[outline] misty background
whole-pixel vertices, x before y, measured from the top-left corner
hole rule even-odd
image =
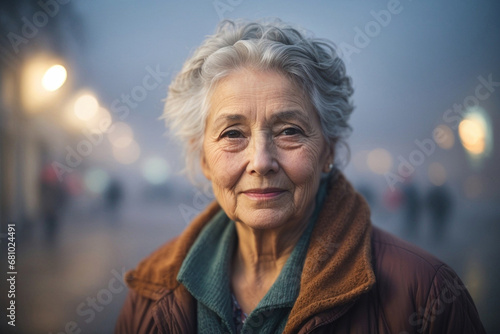
[[[168,85],[187,59],[222,19],[277,18],[311,31],[316,37],[331,39],[337,46],[355,86],[353,101],[356,107],[351,119],[350,152],[338,151],[338,159],[346,175],[371,204],[373,223],[433,253],[456,270],[469,289],[488,333],[500,332],[500,322],[495,311],[500,295],[499,249],[500,188],[498,139],[500,95],[500,5],[494,1],[461,2],[447,1],[261,1],[237,0],[197,1],[114,1],[26,0],[0,4],[0,203],[2,268],[7,268],[8,223],[16,226],[16,328],[7,325],[8,286],[2,282],[0,296],[1,332],[14,333],[111,332],[126,294],[121,275],[162,244],[178,234],[214,198],[208,187],[194,187],[181,172],[184,164],[182,149],[169,134],[161,117]],[[54,65],[58,66],[50,77],[46,72]]]

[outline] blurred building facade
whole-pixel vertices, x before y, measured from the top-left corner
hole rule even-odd
[[[72,67],[70,77],[74,77],[78,73],[77,54],[74,50],[75,41],[81,40],[78,31],[79,20],[70,3],[26,1],[0,2],[0,33],[0,216],[3,227],[8,222],[16,223],[20,229],[39,219],[42,209],[41,191],[42,172],[45,166],[55,160],[61,153],[64,142],[70,142],[74,137],[72,129],[64,122],[63,111],[64,102],[73,88],[74,81],[68,80],[59,88],[50,87],[43,81],[49,67],[63,62]]]

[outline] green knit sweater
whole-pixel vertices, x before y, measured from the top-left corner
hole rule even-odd
[[[228,218],[221,209],[203,229],[184,260],[176,280],[184,285],[197,301],[197,322],[198,333],[236,333],[236,328],[234,323],[230,285],[230,266],[232,254],[237,242],[235,223]],[[240,333],[281,333],[285,327],[290,312],[299,293],[301,275],[311,233],[326,194],[326,189],[324,181],[320,187],[316,200],[317,204],[308,226],[299,240],[284,266],[280,274],[265,296],[248,316]]]

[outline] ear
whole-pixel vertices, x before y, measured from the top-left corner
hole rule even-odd
[[[202,152],[200,160],[200,162],[202,170],[203,173],[206,178],[211,181],[211,172],[205,157],[204,153]]]
[[[326,147],[326,157],[322,171],[325,173],[327,173],[331,172],[332,168],[329,166],[334,164],[335,154],[335,144],[328,143]]]

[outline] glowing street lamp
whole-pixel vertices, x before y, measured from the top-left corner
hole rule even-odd
[[[493,146],[493,136],[492,123],[486,111],[479,107],[474,107],[467,110],[467,112],[464,118],[459,124],[458,131],[461,143],[470,159],[472,166],[477,168],[482,166],[485,158],[489,157],[492,152]]]
[[[485,149],[485,129],[481,121],[477,119],[471,118],[473,119],[465,119],[460,122],[459,126],[459,130],[460,138],[465,149],[474,155],[479,155],[483,153]]]
[[[57,105],[64,96],[62,86],[67,82],[68,70],[62,65],[62,61],[47,54],[40,54],[27,60],[22,69],[20,79],[20,94],[19,98],[21,102],[21,107],[27,112],[32,114],[46,110]]]
[[[42,85],[44,89],[51,92],[56,90],[60,88],[65,82],[67,77],[67,72],[64,66],[58,64],[50,67],[45,73],[42,79]]]

